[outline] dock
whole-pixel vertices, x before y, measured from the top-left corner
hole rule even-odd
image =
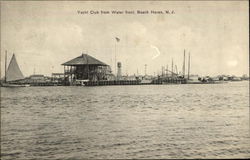
[[[93,81],[89,81],[84,83],[86,87],[87,86],[100,86],[117,85],[152,85],[169,84],[185,84],[187,83],[186,79],[174,79],[168,78],[170,79],[156,79],[151,81],[151,82],[144,83],[143,84],[141,80],[109,80]]]
[[[141,84],[139,80],[102,80],[100,81],[91,81],[85,82],[85,86],[100,86],[115,85],[139,85]]]

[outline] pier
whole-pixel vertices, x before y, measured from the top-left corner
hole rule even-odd
[[[143,84],[141,80],[106,80],[96,81],[92,81],[84,82],[84,85],[87,86],[100,86],[117,85],[153,85],[170,84],[186,84],[187,82],[187,80],[186,79],[174,78],[176,79],[169,78],[167,79],[156,79],[149,82],[144,83]]]
[[[100,86],[115,85],[139,85],[141,84],[139,80],[102,80],[100,81],[91,81],[85,82],[85,86]]]

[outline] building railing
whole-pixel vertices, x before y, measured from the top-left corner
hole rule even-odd
[[[75,73],[76,69],[65,69],[65,74],[71,74]]]

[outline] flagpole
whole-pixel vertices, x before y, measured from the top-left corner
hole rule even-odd
[[[184,53],[183,66],[183,78],[185,78],[185,50],[184,48]]]
[[[115,66],[115,71],[114,76],[115,74],[115,81],[117,77],[116,68],[116,51],[117,53],[116,45],[116,41],[115,44],[115,63],[114,68]]]
[[[188,79],[189,81],[190,71],[190,51],[189,53],[188,57],[189,55],[188,64]]]

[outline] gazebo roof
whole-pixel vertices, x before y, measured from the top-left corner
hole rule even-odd
[[[62,65],[67,66],[85,65],[91,65],[104,66],[108,66],[108,65],[102,62],[91,56],[87,54],[82,54],[82,55],[71,60],[62,64]]]

